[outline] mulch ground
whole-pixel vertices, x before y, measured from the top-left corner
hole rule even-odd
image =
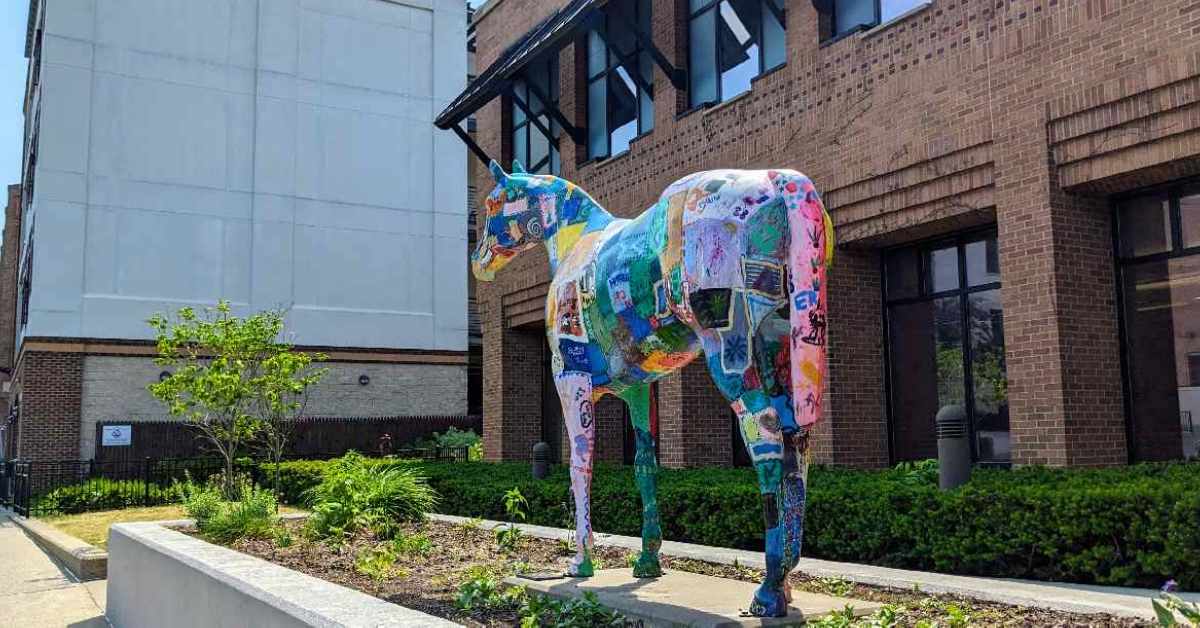
[[[564,571],[572,551],[565,543],[523,536],[516,550],[509,554],[500,549],[491,531],[430,521],[405,526],[404,533],[426,535],[433,545],[427,553],[398,557],[395,575],[378,581],[358,571],[355,558],[361,550],[377,546],[378,541],[366,532],[337,545],[305,539],[300,520],[285,523],[291,530],[295,542],[284,548],[271,539],[246,539],[232,544],[233,548],[289,568],[373,595],[382,599],[471,626],[519,626],[517,614],[505,611],[466,613],[453,605],[457,589],[470,567],[485,566],[511,571],[551,570]],[[940,625],[1067,627],[1097,626],[1114,627],[1153,626],[1148,622],[1102,615],[1085,615],[984,602],[976,600],[875,587],[793,574],[792,582],[795,589],[893,604],[902,607],[897,626],[914,626],[923,620]],[[663,567],[755,582],[763,576],[759,570],[663,556]],[[597,547],[597,568],[625,567],[630,553],[621,549]]]

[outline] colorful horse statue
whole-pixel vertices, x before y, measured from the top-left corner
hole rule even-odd
[[[698,172],[670,185],[655,205],[633,220],[615,218],[579,187],[556,176],[527,174],[517,162],[509,175],[494,161],[489,165],[497,185],[487,199],[484,229],[472,258],[475,277],[486,282],[516,254],[542,243],[547,247],[552,278],[547,292],[546,321],[554,377],[570,440],[571,483],[575,502],[577,554],[571,561],[570,574],[584,578],[593,575],[590,494],[595,429],[593,408],[600,397],[612,393],[627,403],[636,435],[635,473],[643,506],[642,550],[633,570],[637,577],[659,577],[660,524],[656,499],[656,426],[651,422],[649,385],[704,354],[714,382],[733,407],[757,474],[765,520],[766,575],[748,610],[754,616],[786,616],[790,594],[787,576],[799,558],[804,515],[809,428],[821,418],[822,385],[826,374],[826,269],[832,257],[832,225],[809,178],[790,170]]]

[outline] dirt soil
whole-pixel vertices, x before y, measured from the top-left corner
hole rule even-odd
[[[512,554],[501,551],[491,530],[434,522],[404,526],[407,534],[424,533],[433,547],[426,553],[398,557],[395,574],[379,582],[357,570],[355,556],[363,549],[378,546],[378,541],[366,532],[339,545],[305,539],[300,521],[285,522],[295,540],[285,548],[272,539],[246,539],[232,544],[233,549],[405,606],[471,626],[519,626],[519,616],[509,611],[467,613],[454,606],[457,587],[465,578],[464,571],[475,566],[488,566],[514,572],[545,570],[564,571],[572,551],[565,543],[524,536]],[[1103,615],[1086,615],[999,604],[955,597],[853,584],[842,580],[816,579],[797,573],[790,578],[796,589],[892,604],[898,606],[897,626],[931,625],[946,626],[1122,627],[1154,626],[1149,622]],[[663,567],[755,582],[763,576],[759,570],[663,556]],[[597,568],[626,567],[630,553],[622,549],[597,547]]]

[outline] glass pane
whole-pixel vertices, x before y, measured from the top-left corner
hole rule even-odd
[[[957,296],[933,299],[935,323],[934,333],[936,349],[937,397],[939,409],[951,405],[963,406],[965,399],[964,388],[961,298]]]
[[[712,0],[690,0],[689,4],[690,12],[694,13],[708,4]]]
[[[607,48],[601,35],[597,30],[593,29],[588,33],[588,74],[589,78],[594,77],[605,70],[607,67]]]
[[[957,245],[943,248],[935,249],[928,253],[928,264],[930,280],[930,291],[935,293],[959,288]]]
[[[716,67],[715,19],[716,13],[715,9],[706,12],[691,20],[690,24],[689,53],[689,75],[690,79],[689,102],[691,107],[696,107],[709,102],[715,102],[717,98]]]
[[[607,33],[609,41],[609,63],[610,67],[619,63],[620,58],[629,56],[635,52],[637,44],[636,34],[626,25],[635,22],[634,8],[627,2],[609,3],[607,10],[609,12]]]
[[[918,296],[920,287],[919,280],[919,261],[917,249],[910,247],[889,252],[885,258],[887,299],[892,300],[910,298]]]
[[[519,161],[524,165],[529,164],[529,157],[527,140],[528,132],[528,126],[524,125],[514,130],[513,143],[513,159]]]
[[[937,457],[935,421],[938,405],[937,353],[934,337],[934,308],[930,301],[888,307],[890,376],[889,394],[894,448],[893,455],[898,460],[918,460]]]
[[[589,144],[588,155],[590,159],[604,156],[608,154],[608,145],[607,140],[608,136],[606,120],[607,94],[606,81],[601,78],[590,83],[588,87],[588,132]]]
[[[1127,367],[1133,428],[1133,447],[1135,458],[1140,461],[1168,460],[1200,455],[1200,387],[1194,386],[1198,378],[1192,370],[1195,361],[1191,356],[1200,352],[1200,255],[1169,260],[1131,265],[1123,268]]]
[[[968,299],[969,315],[975,432],[979,460],[989,462],[1009,462],[1011,458],[1006,367],[1004,351],[1003,316],[999,290],[990,290],[969,294]]]
[[[886,22],[897,17],[906,12],[918,6],[928,2],[928,0],[881,0],[881,21]]]
[[[765,0],[762,8],[763,22],[763,39],[762,43],[764,71],[778,66],[786,62],[786,44],[785,25],[781,24],[775,15],[765,3],[769,2],[779,4],[772,0]]]
[[[548,73],[549,89],[548,96],[552,103],[557,103],[560,96],[559,91],[559,73],[560,67],[558,62],[558,58],[556,54],[552,54],[548,66]]]
[[[1183,246],[1188,247],[1200,246],[1200,188],[1192,187],[1185,190],[1179,201],[1181,218],[1181,226]]]
[[[526,119],[525,110],[514,101],[512,104],[513,118],[513,123],[514,127],[523,124]],[[527,90],[523,81],[519,80],[514,83],[514,92],[522,101],[528,103],[527,96]]]
[[[550,174],[557,175],[561,175],[561,165],[559,152],[557,148],[551,147]]]
[[[721,93],[722,100],[728,100],[749,90],[753,78],[759,73],[759,59],[758,36],[760,26],[759,19],[761,9],[760,0],[725,0],[719,5],[718,40],[720,47]]]
[[[608,104],[612,129],[610,133],[610,148],[611,154],[618,154],[628,149],[630,141],[638,134],[637,117],[638,105],[636,85],[624,66],[620,66],[609,74],[609,95]]]
[[[644,89],[639,92],[639,120],[641,133],[646,133],[653,129],[654,121],[654,113],[653,98],[651,93]],[[653,64],[649,54],[645,52],[640,54],[640,69],[643,80],[648,86],[653,87]]]
[[[838,35],[845,33],[861,25],[871,25],[876,22],[874,0],[834,0],[834,32]]]
[[[995,236],[982,240],[968,243],[965,247],[965,256],[967,279],[967,286],[977,286],[1001,281],[1000,276],[998,256],[998,245]]]
[[[529,159],[525,163],[530,172],[535,172],[541,174],[547,173],[549,165],[549,152],[550,144],[548,138],[535,126],[529,125]]]
[[[1170,251],[1173,246],[1171,235],[1169,203],[1165,196],[1155,195],[1130,199],[1119,203],[1118,210],[1120,253],[1123,257],[1133,257]]]

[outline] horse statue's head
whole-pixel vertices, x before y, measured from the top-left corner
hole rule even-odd
[[[505,173],[498,163],[492,159],[489,166],[497,184],[485,201],[486,212],[479,230],[478,245],[471,257],[472,267],[475,277],[482,281],[491,281],[497,272],[519,253],[544,241],[544,211],[554,212],[551,194],[548,187],[555,178],[547,175],[535,175],[526,173],[518,161],[513,161],[513,173]],[[537,194],[539,188],[546,190],[546,194]]]

